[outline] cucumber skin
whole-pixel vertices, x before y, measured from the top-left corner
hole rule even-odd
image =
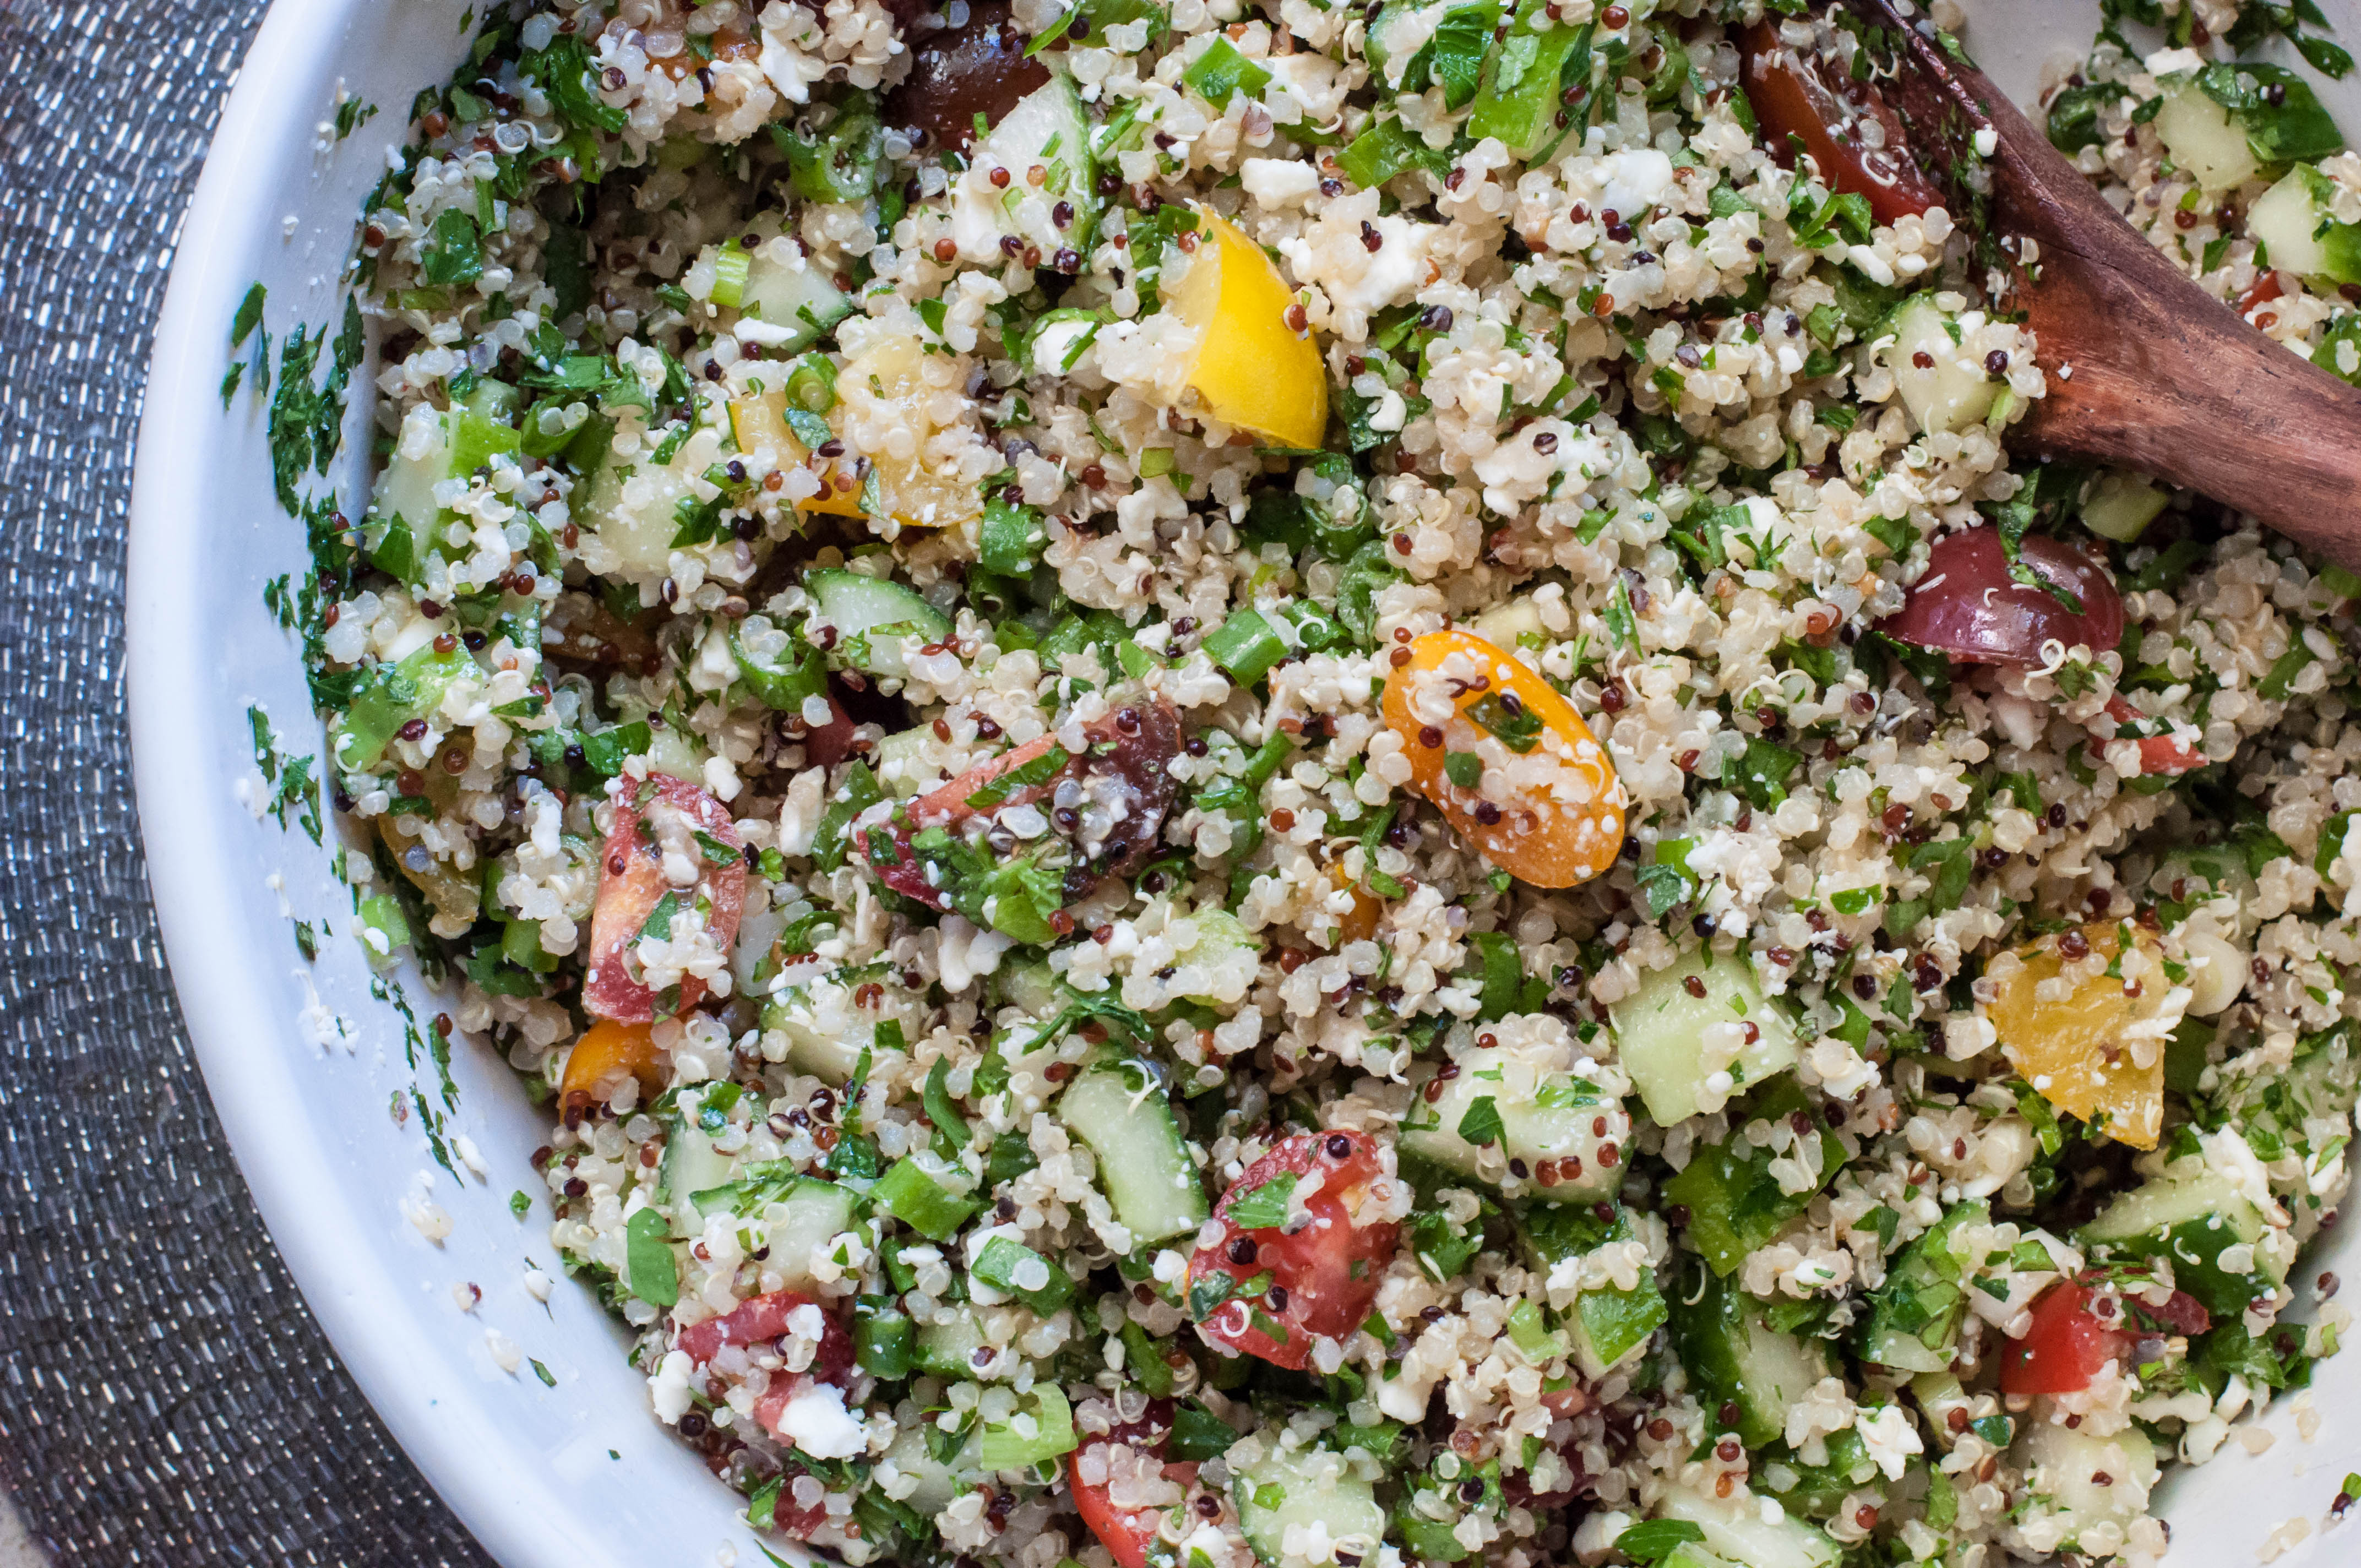
[[[1733,1119],[1732,1133],[1723,1143],[1698,1150],[1686,1168],[1664,1186],[1664,1197],[1689,1209],[1688,1241],[1721,1277],[1734,1273],[1750,1252],[1770,1241],[1807,1207],[1816,1190],[1787,1194],[1769,1176],[1772,1153],[1747,1144],[1737,1129],[1744,1120],[1784,1119],[1810,1109],[1801,1088],[1792,1079],[1780,1080],[1757,1096],[1744,1117]],[[1823,1188],[1835,1175],[1846,1159],[1840,1141],[1824,1128],[1820,1131]]]
[[[1771,1355],[1784,1355],[1792,1344],[1799,1376],[1810,1368],[1816,1355],[1808,1343],[1769,1328],[1760,1305],[1742,1290],[1708,1272],[1690,1267],[1678,1283],[1671,1312],[1672,1346],[1684,1369],[1711,1405],[1734,1404],[1740,1415],[1734,1430],[1749,1449],[1763,1448],[1783,1435],[1787,1406],[1803,1397],[1809,1387],[1787,1387],[1763,1362]],[[1828,1357],[1820,1352],[1812,1383],[1829,1374]]]
[[[2117,1257],[2169,1256],[2177,1288],[2201,1303],[2217,1319],[2238,1317],[2250,1300],[2268,1295],[2280,1282],[2258,1254],[2253,1273],[2234,1273],[2220,1266],[2220,1253],[2236,1245],[2259,1241],[2265,1230],[2260,1215],[2221,1178],[2210,1172],[2189,1178],[2160,1177],[2119,1198],[2077,1233],[2076,1241],[2092,1251]],[[2147,1224],[2147,1207],[2191,1211],[2188,1217]]]

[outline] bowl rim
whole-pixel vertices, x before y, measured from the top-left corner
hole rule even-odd
[[[354,1244],[383,1228],[384,1215],[362,1212],[333,1173],[325,1128],[307,1105],[286,1052],[254,1049],[254,1019],[270,1017],[273,964],[224,912],[225,891],[254,870],[219,829],[220,803],[190,787],[179,760],[219,740],[207,733],[206,662],[188,655],[220,632],[185,584],[204,580],[206,476],[247,453],[245,444],[218,442],[210,422],[178,417],[217,394],[226,323],[251,283],[245,247],[201,243],[208,234],[238,234],[274,193],[257,185],[274,167],[269,151],[312,142],[317,104],[300,86],[315,77],[369,0],[281,0],[270,6],[237,70],[171,251],[170,283],[156,328],[135,455],[126,559],[126,683],[136,800],[153,905],[182,1016],[226,1139],[274,1245],[343,1365],[406,1455],[485,1550],[511,1568],[551,1568],[617,1563],[615,1540],[572,1508],[522,1506],[555,1497],[550,1455],[521,1444],[493,1404],[498,1393],[419,1312],[394,1304],[418,1300],[418,1280],[390,1248]]]
[[[420,1313],[388,1306],[414,1297],[418,1281],[390,1247],[354,1245],[383,1223],[349,1201],[284,1053],[252,1050],[252,1020],[270,1015],[271,969],[239,922],[223,917],[224,890],[255,869],[217,829],[219,804],[189,788],[179,758],[220,740],[207,729],[206,664],[188,653],[218,635],[199,597],[180,590],[203,577],[207,485],[193,478],[247,450],[211,440],[206,422],[175,416],[216,399],[227,323],[251,282],[243,248],[194,244],[195,236],[238,231],[270,197],[255,187],[272,166],[268,157],[238,155],[307,143],[315,136],[313,99],[287,84],[309,82],[372,0],[275,0],[254,36],[225,98],[192,197],[170,242],[170,280],[153,338],[135,453],[126,543],[125,698],[135,796],[153,906],[182,1018],[225,1135],[275,1247],[340,1360],[398,1445],[479,1544],[507,1568],[580,1568],[620,1563],[616,1532],[565,1503],[579,1487],[553,1474],[550,1453],[526,1448],[496,1407],[498,1388],[474,1374]],[[2224,1489],[2261,1486],[2252,1505],[2275,1500],[2288,1478],[2255,1473],[2263,1457],[2226,1454],[2205,1467],[2177,1466],[2167,1484],[2211,1474]],[[2290,1435],[2294,1399],[2274,1399],[2268,1424],[2279,1438]],[[2361,20],[2361,0],[2330,0],[2332,12]],[[2323,1539],[2315,1533],[2288,1561],[2311,1562]],[[1989,0],[2011,11],[2045,0]],[[679,1546],[697,1552],[685,1529]]]

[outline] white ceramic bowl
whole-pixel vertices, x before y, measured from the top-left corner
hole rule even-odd
[[[512,1191],[544,1192],[527,1164],[546,1126],[491,1053],[456,1039],[446,1136],[478,1150],[486,1176],[445,1174],[430,1157],[411,1096],[441,1097],[431,1060],[410,1061],[402,1018],[371,995],[344,891],[323,850],[247,806],[258,784],[246,709],[260,704],[293,754],[320,751],[295,645],[263,607],[264,584],[304,566],[302,530],[273,500],[263,411],[249,394],[221,403],[229,321],[253,280],[266,282],[274,345],[295,323],[335,323],[359,204],[381,175],[417,90],[445,79],[464,53],[466,0],[283,0],[271,10],[239,74],[182,232],[148,389],[132,515],[128,604],[130,702],[139,804],[162,933],[209,1090],[272,1235],[336,1348],[396,1439],[486,1546],[511,1568],[672,1564],[762,1562],[730,1494],[653,1421],[620,1335],[587,1290],[560,1278],[545,1308],[522,1284],[528,1266],[558,1274],[544,1197],[522,1223],[509,1211]],[[2326,1363],[2314,1398],[2328,1419],[2316,1444],[2298,1442],[2287,1401],[2268,1421],[2280,1442],[2260,1459],[2239,1450],[2178,1479],[2169,1497],[2178,1563],[2246,1563],[2272,1525],[2298,1514],[2319,1523],[2345,1471],[2361,1466],[2361,1352]],[[2088,45],[2095,0],[1971,0],[1969,45],[2020,102],[2030,96],[2042,60]],[[336,484],[348,503],[364,494],[368,381],[361,375]],[[2360,1525],[2299,1549],[2288,1563],[2351,1563],[2361,1547]],[[385,109],[340,144],[329,127],[341,92]],[[403,1212],[420,1199],[436,1202],[455,1222],[447,1241],[431,1244]],[[2361,136],[2361,78],[2329,91],[2344,126]],[[291,918],[330,926],[316,965],[299,958]],[[504,1335],[555,1379],[498,1365],[490,1334]],[[2361,5],[2327,0],[2351,42],[2361,41]],[[2346,1273],[2361,1273],[2351,1225],[2338,1234]],[[348,1038],[321,1045],[324,1013],[347,1021]],[[472,1313],[455,1304],[455,1287],[481,1288]],[[423,1024],[434,1003],[412,976]]]

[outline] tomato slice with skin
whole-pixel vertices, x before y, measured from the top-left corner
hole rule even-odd
[[[1124,1508],[1113,1502],[1110,1481],[1088,1482],[1083,1477],[1084,1455],[1119,1444],[1163,1459],[1173,1422],[1174,1407],[1171,1399],[1153,1399],[1139,1420],[1119,1424],[1104,1436],[1089,1439],[1069,1457],[1069,1483],[1079,1515],[1122,1568],[1146,1568],[1148,1552],[1158,1534],[1166,1510],[1159,1508]],[[1186,1489],[1194,1484],[1199,1467],[1194,1462],[1164,1462],[1163,1475]]]
[[[582,992],[584,1008],[593,1015],[623,1023],[646,1023],[657,1016],[657,993],[630,972],[629,955],[651,913],[666,893],[695,891],[709,902],[707,927],[725,955],[734,941],[744,900],[747,872],[742,856],[733,856],[723,865],[703,859],[694,889],[675,889],[664,872],[660,851],[645,822],[648,811],[660,806],[688,818],[694,829],[731,849],[742,851],[744,843],[725,806],[708,790],[670,775],[652,773],[646,782],[655,792],[644,804],[635,804],[638,787],[625,781],[625,795],[615,802],[613,823],[601,850],[600,879],[591,922],[588,969]],[[690,975],[682,979],[675,1014],[686,1014],[704,997],[706,981]]]
[[[807,1375],[816,1380],[839,1386],[845,1384],[855,1361],[854,1342],[840,1319],[809,1295],[789,1289],[752,1298],[728,1312],[707,1320],[682,1331],[674,1343],[699,1365],[707,1365],[726,1346],[744,1346],[775,1340],[788,1333],[790,1315],[804,1306],[819,1307],[826,1323]]]
[[[1052,732],[979,763],[909,803],[906,822],[891,829],[893,850],[889,860],[864,835],[863,854],[875,879],[890,889],[940,910],[951,906],[943,891],[929,883],[911,844],[917,833],[935,827],[955,828],[982,810],[1035,804],[1050,798],[1063,781],[1111,774],[1126,785],[1129,812],[1104,845],[1100,861],[1110,874],[1128,874],[1143,863],[1158,840],[1174,793],[1168,765],[1182,743],[1178,713],[1162,699],[1124,707],[1085,726],[1089,754],[1072,757],[1052,775],[1036,784],[1018,785],[988,807],[970,804],[972,796],[1005,775],[1049,754],[1060,743]],[[1080,895],[1069,890],[1068,902]]]
[[[1197,1325],[1202,1336],[1218,1345],[1291,1369],[1307,1365],[1315,1338],[1344,1339],[1361,1327],[1369,1314],[1385,1268],[1399,1246],[1400,1225],[1392,1218],[1356,1223],[1355,1214],[1379,1206],[1378,1184],[1388,1181],[1375,1142],[1363,1133],[1339,1130],[1290,1135],[1249,1167],[1216,1206],[1213,1218],[1224,1226],[1220,1240],[1193,1253],[1183,1285],[1184,1299],[1202,1279],[1223,1275],[1235,1287],[1267,1274],[1271,1285],[1253,1301],[1234,1294]],[[1240,1227],[1231,1216],[1241,1201],[1284,1177],[1305,1178],[1317,1172],[1323,1182],[1302,1204],[1311,1221],[1290,1234],[1283,1226]]]
[[[2084,1390],[2108,1362],[2127,1363],[2134,1337],[2123,1328],[2100,1318],[2091,1308],[2097,1292],[2072,1280],[2051,1286],[2032,1304],[2030,1322],[2025,1335],[2011,1340],[2003,1354],[2000,1381],[2003,1391],[2010,1395],[2070,1394]]]
[[[1945,197],[1912,159],[1900,117],[1872,85],[1847,81],[1841,90],[1830,86],[1817,60],[1806,60],[1782,38],[1777,24],[1767,18],[1740,31],[1741,79],[1768,148],[1781,166],[1793,169],[1798,157],[1792,136],[1817,167],[1821,179],[1839,192],[1857,194],[1867,199],[1875,223],[1883,226],[1945,204]],[[1883,133],[1877,147],[1866,147],[1860,129],[1865,120],[1875,120]]]
[[[2150,775],[2180,774],[2206,765],[2206,758],[2169,735],[2137,738],[2141,773]],[[2144,718],[2120,694],[2110,698],[2103,711],[2121,727]]]

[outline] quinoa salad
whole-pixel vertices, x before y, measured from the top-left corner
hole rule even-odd
[[[1430,1563],[1850,1568],[2163,1556],[2152,1488],[2301,1388],[2350,1320],[2307,1247],[2345,1197],[2361,1038],[2361,769],[2353,575],[2145,476],[2039,464],[2004,444],[2056,371],[2008,311],[1973,138],[1928,161],[1878,91],[1901,25],[1976,35],[1973,5],[1566,0],[498,0],[363,216],[357,288],[333,363],[374,394],[372,499],[313,523],[316,569],[286,611],[305,640],[363,942],[445,982],[458,1047],[500,1052],[549,1119],[533,1164],[566,1268],[624,1323],[652,1412],[736,1492],[757,1539],[843,1562],[1085,1568],[1400,1568]],[[2361,378],[2361,168],[2312,86],[2351,67],[2309,4],[2113,0],[2088,54],[2056,65],[2038,111],[2054,143],[2225,308],[2337,376]]]

